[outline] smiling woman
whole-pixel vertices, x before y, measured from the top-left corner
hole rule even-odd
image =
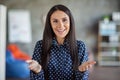
[[[29,60],[25,61],[29,64],[30,74],[30,79],[33,80],[88,80],[88,69],[92,67],[93,64],[95,64],[95,61],[88,61],[88,54],[84,42],[76,40],[75,33],[75,29],[74,20],[70,11],[66,6],[62,5],[56,5],[52,7],[48,13],[46,19],[45,27],[43,35],[43,40],[41,40],[37,42],[35,47],[33,56],[32,60]]]
[[[51,20],[50,18],[52,28],[56,36],[56,38],[58,42],[58,44],[63,44],[65,37],[68,33],[70,28],[70,25],[69,16],[65,13],[62,11],[59,10],[55,11],[51,16]]]

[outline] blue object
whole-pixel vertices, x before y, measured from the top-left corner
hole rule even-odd
[[[30,73],[30,71],[28,67],[28,65],[25,61],[21,60],[18,60],[14,59],[14,58],[9,50],[7,50],[6,53],[6,77],[15,78],[25,78],[29,77]]]

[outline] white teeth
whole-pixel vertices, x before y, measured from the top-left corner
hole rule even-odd
[[[63,32],[65,30],[58,30],[59,32]]]
[[[58,32],[63,32],[65,30],[58,30]]]

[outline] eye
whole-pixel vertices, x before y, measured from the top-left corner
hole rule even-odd
[[[65,18],[64,17],[62,21],[65,22],[68,20]]]
[[[57,20],[53,20],[54,23],[57,23],[59,21]]]

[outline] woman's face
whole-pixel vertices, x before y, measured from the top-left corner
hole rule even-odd
[[[65,12],[58,10],[56,11],[51,15],[50,20],[52,28],[55,34],[57,39],[64,39],[65,37],[68,33],[70,29],[70,22],[69,17]]]

